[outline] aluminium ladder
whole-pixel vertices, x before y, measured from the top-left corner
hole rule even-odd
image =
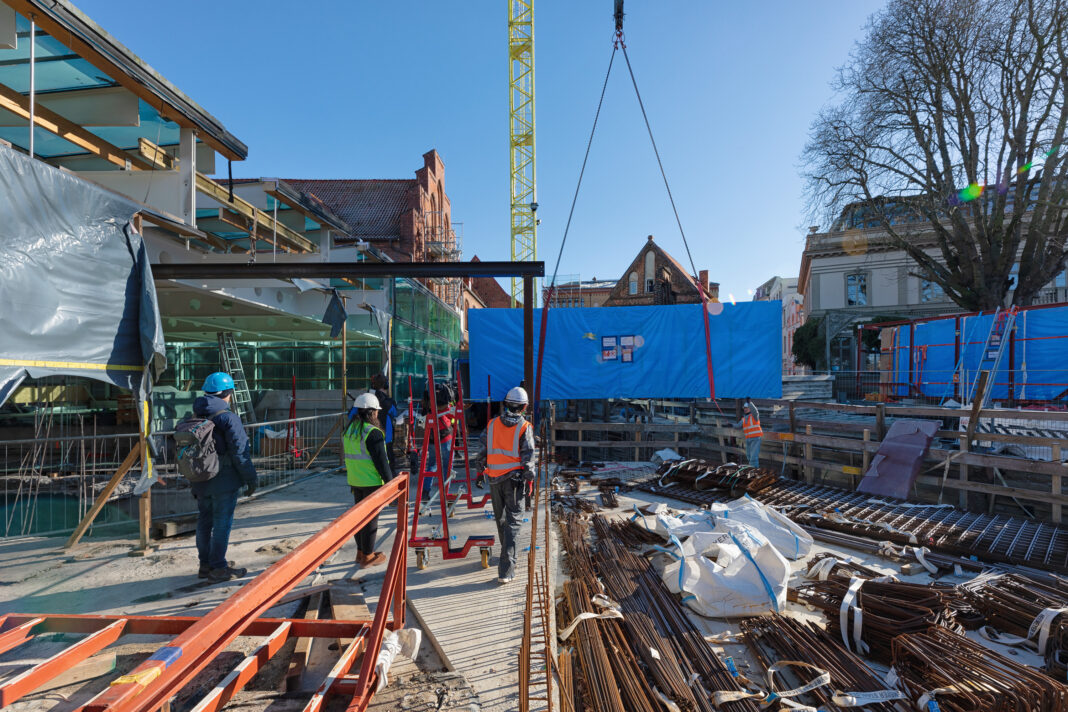
[[[231,376],[234,382],[233,411],[240,416],[243,423],[247,424],[255,422],[255,416],[250,393],[242,365],[237,345],[233,332],[218,332],[218,338],[221,369]]]
[[[994,388],[994,382],[1010,340],[1017,313],[1017,308],[1004,309],[999,307],[994,314],[988,334],[984,342],[979,362],[965,396],[964,403],[972,403],[975,397],[982,371],[989,371],[990,375],[987,387],[981,398],[981,407],[988,407]],[[963,355],[961,367],[963,370]]]

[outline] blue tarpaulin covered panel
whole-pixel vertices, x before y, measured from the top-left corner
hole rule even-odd
[[[709,321],[716,397],[781,398],[781,301],[762,301],[735,304],[711,304],[708,313],[702,305],[577,308],[553,309],[549,311],[540,391],[541,399],[658,398],[707,398],[709,394],[703,313]],[[506,391],[523,380],[523,314],[521,309],[481,309],[469,311],[471,397],[484,400],[490,387],[492,400],[502,400]],[[535,310],[535,364],[540,334],[541,310]]]

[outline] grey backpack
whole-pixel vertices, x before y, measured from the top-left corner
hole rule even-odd
[[[219,474],[220,468],[219,458],[213,435],[214,425],[212,420],[189,416],[177,424],[173,435],[177,448],[177,464],[179,473],[191,482],[204,482],[210,480]]]

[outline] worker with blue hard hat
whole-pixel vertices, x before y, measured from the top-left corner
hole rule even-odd
[[[219,463],[219,473],[206,481],[190,483],[198,508],[196,540],[200,566],[198,576],[217,583],[244,576],[248,571],[243,568],[235,568],[226,556],[239,491],[243,486],[246,497],[252,495],[257,486],[257,474],[251,458],[250,441],[239,416],[230,410],[234,391],[234,379],[226,372],[215,372],[206,377],[203,386],[203,394],[194,401],[193,411],[195,417],[211,421],[214,426],[212,434]]]

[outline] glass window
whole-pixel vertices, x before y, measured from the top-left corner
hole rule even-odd
[[[944,295],[941,285],[933,281],[925,279],[921,279],[920,288],[920,300],[924,303],[936,301],[941,301]]]
[[[863,273],[846,275],[847,306],[866,306],[868,303],[868,297],[866,279],[867,275]]]
[[[649,249],[645,257],[645,274],[646,292],[652,292],[653,290],[655,265],[655,254],[653,250]]]
[[[638,292],[638,276],[637,272],[632,272],[629,278],[629,282],[628,295],[636,295]]]

